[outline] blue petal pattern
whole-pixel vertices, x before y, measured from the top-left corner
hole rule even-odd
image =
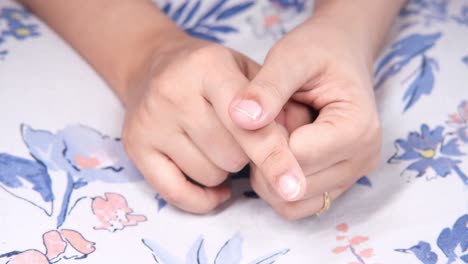
[[[25,10],[20,8],[9,7],[0,8],[0,22],[4,21],[7,28],[0,31],[0,45],[5,42],[9,38],[13,38],[17,40],[23,40],[38,36],[39,36],[38,25],[33,23],[26,22],[32,17],[30,13]],[[0,60],[8,54],[8,50],[0,50]]]
[[[168,3],[162,7],[162,11],[170,17],[191,36],[219,43],[225,42],[223,36],[225,35],[239,32],[238,28],[233,25],[223,24],[228,20],[246,11],[254,5],[256,1],[246,1],[235,5],[229,6],[228,3],[231,0],[218,0],[203,13],[199,14],[203,2],[200,0],[196,1],[195,4],[191,4],[191,1],[186,0],[177,8],[175,10],[171,3]]]
[[[407,101],[404,109],[405,111],[412,107],[420,99],[422,95],[430,95],[434,86],[434,70],[438,68],[437,62],[425,54],[433,47],[443,34],[439,32],[433,34],[412,34],[400,40],[392,45],[389,52],[381,58],[376,67],[375,74],[376,78],[375,89],[380,88],[386,81],[399,73],[412,61],[417,58],[421,58],[421,63],[416,77],[407,89],[402,100]]]
[[[406,100],[407,102],[405,106],[404,111],[406,111],[416,103],[420,99],[422,95],[430,95],[433,89],[434,85],[434,68],[438,66],[436,61],[425,56],[423,56],[418,76],[414,80],[408,88],[404,95],[403,100]]]
[[[185,262],[172,255],[165,250],[159,245],[153,241],[146,239],[142,240],[143,244],[150,249],[156,262],[159,263],[171,263],[177,264],[181,263],[190,264],[206,264],[210,263],[206,255],[203,238],[199,237],[194,243],[186,255]],[[239,264],[242,260],[242,245],[243,241],[241,235],[238,233],[226,242],[217,253],[215,259],[212,263],[217,264]],[[289,249],[283,249],[248,263],[255,264],[271,264],[275,263],[277,259],[289,252]]]
[[[458,165],[462,161],[456,158],[466,155],[459,150],[458,140],[449,138],[443,134],[444,128],[439,126],[432,130],[424,123],[421,127],[421,132],[411,132],[406,139],[396,139],[395,144],[397,151],[388,161],[390,163],[405,161],[409,161],[410,163],[404,170],[409,170],[416,171],[418,177],[425,175],[428,168],[432,168],[438,176],[445,177],[453,172],[459,176],[464,184],[468,185],[468,178],[461,170]]]
[[[29,182],[32,186],[32,190],[39,193],[42,198],[45,202],[49,202],[53,200],[54,196],[51,189],[51,180],[49,175],[45,166],[37,161],[29,160],[14,156],[4,153],[0,153],[0,184],[3,184],[7,188],[21,188],[26,187],[23,181]]]
[[[464,263],[468,263],[468,224],[468,213],[459,217],[451,228],[444,228],[439,235],[437,239],[437,245],[448,260],[445,263],[449,264],[454,263],[461,263],[456,261],[460,259]],[[431,249],[430,243],[421,240],[418,244],[407,249],[396,249],[397,252],[410,253],[414,254],[419,261],[424,264],[437,264],[440,256]],[[457,246],[463,255],[459,256],[455,253]]]

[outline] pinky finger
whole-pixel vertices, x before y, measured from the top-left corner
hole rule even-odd
[[[304,218],[311,216],[319,216],[316,214],[323,210],[324,215],[328,209],[323,207],[325,207],[325,194],[310,199],[285,203],[280,203],[273,206],[277,213],[284,218],[288,220],[296,220]],[[328,192],[331,203],[333,201],[346,191],[350,187],[341,187]],[[330,205],[333,206],[333,204]]]
[[[212,210],[230,198],[230,190],[226,187],[222,186],[214,187],[202,187],[189,181],[178,167],[165,154],[153,150],[152,154],[139,157],[137,164],[141,172],[152,187],[156,189],[163,198],[170,204],[188,212],[199,214],[206,213]]]

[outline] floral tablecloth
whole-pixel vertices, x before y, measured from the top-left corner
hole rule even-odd
[[[147,184],[125,154],[119,139],[123,110],[116,97],[88,64],[42,22],[12,0],[0,0],[0,263],[207,263],[345,263],[349,264],[396,263],[468,263],[468,0],[412,0],[401,12],[375,70],[375,88],[384,134],[382,157],[379,169],[370,175],[363,176],[352,189],[335,202],[326,214],[294,222],[283,220],[262,200],[256,199],[244,177],[233,179],[234,197],[230,203],[211,214],[203,216],[190,215],[170,206]],[[271,45],[285,33],[312,13],[312,2],[304,0],[189,0],[169,1],[159,0],[154,3],[190,34],[224,44],[242,52],[261,62]]]

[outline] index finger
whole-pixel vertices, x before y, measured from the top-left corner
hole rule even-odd
[[[281,129],[274,121],[263,127],[256,130],[244,130],[233,123],[229,114],[229,107],[232,101],[240,90],[248,85],[248,79],[237,69],[218,69],[217,73],[205,82],[205,98],[210,102],[221,121],[243,149],[245,153],[258,168],[267,180],[272,190],[285,200],[290,201],[300,200],[305,192],[306,184],[304,175],[300,166],[290,149],[287,139],[284,137]]]

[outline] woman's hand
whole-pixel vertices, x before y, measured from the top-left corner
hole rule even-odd
[[[161,45],[149,59],[147,66],[127,90],[125,102],[127,109],[122,140],[129,155],[148,181],[171,204],[188,211],[196,213],[205,213],[227,200],[230,196],[230,190],[221,184],[227,179],[229,173],[240,171],[249,161],[242,149],[225,126],[223,120],[229,120],[227,109],[233,94],[246,85],[251,77],[255,75],[259,68],[257,64],[241,54],[217,44],[192,38],[184,34],[180,34]]]
[[[333,200],[346,190],[358,179],[375,168],[379,160],[381,134],[372,85],[371,64],[368,59],[371,55],[357,43],[353,43],[354,36],[344,30],[317,17],[300,26],[288,34],[271,49],[262,68],[249,85],[233,102],[230,113],[235,123],[247,130],[256,130],[270,123],[272,119],[277,116],[285,103],[291,98],[320,112],[314,122],[297,128],[288,135],[289,146],[300,165],[306,177],[305,185],[302,186],[291,178],[284,180],[273,175],[265,175],[260,167],[253,166],[251,180],[252,186],[259,196],[265,200],[281,215],[289,219],[297,219],[312,215],[323,207],[323,193],[328,191]],[[252,118],[239,109],[238,101],[248,100],[251,104],[257,103],[262,110],[256,118]],[[281,188],[299,188],[305,190],[303,195],[291,202],[281,195]]]

